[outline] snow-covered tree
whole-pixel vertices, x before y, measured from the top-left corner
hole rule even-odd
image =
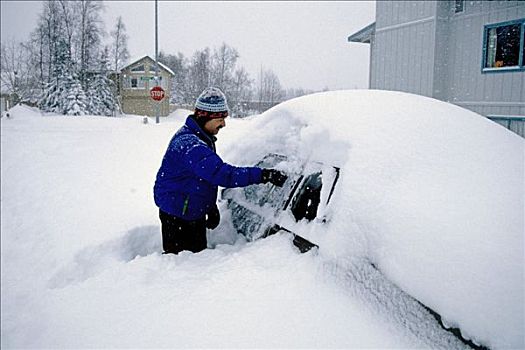
[[[43,11],[36,29],[33,33],[28,46],[37,49],[32,50],[31,61],[36,68],[33,75],[38,77],[44,87],[40,97],[39,104],[43,110],[62,114],[77,115],[87,114],[93,109],[100,110],[100,106],[93,97],[93,86],[88,86],[89,79],[97,80],[99,90],[103,89],[108,86],[106,74],[107,70],[104,68],[103,77],[97,77],[95,72],[99,72],[99,59],[101,48],[101,39],[104,34],[100,13],[102,9],[102,2],[95,0],[49,0],[44,2]],[[101,114],[108,114],[103,108]],[[91,103],[97,104],[92,108]]]
[[[63,106],[62,114],[71,115],[84,115],[88,113],[87,98],[81,85],[77,75],[69,73],[64,79],[66,89],[63,90],[63,97],[65,98]]]
[[[100,60],[98,71],[92,73],[88,81],[87,97],[88,101],[88,109],[90,114],[97,115],[114,116],[116,110],[115,85],[113,81],[108,78],[107,59],[108,52],[107,47],[102,53]]]
[[[50,81],[46,86],[39,102],[40,108],[45,111],[70,115],[82,115],[87,113],[86,97],[79,80],[73,69],[73,65],[66,40],[60,40],[56,46],[55,60]]]

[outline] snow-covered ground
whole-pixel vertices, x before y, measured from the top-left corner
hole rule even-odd
[[[230,119],[219,135],[218,151],[225,160],[238,165],[250,165],[269,152],[288,153],[303,159],[320,160],[343,169],[329,209],[330,222],[303,227],[307,237],[321,246],[319,250],[299,255],[287,234],[248,243],[236,235],[223,203],[221,225],[208,236],[212,248],[198,254],[161,255],[159,223],[152,197],[153,182],[168,141],[183,122],[188,111],[177,111],[159,124],[143,124],[140,115],[117,118],[93,117],[42,116],[38,110],[17,106],[1,122],[1,348],[78,348],[157,347],[183,348],[462,348],[466,345],[440,327],[432,316],[412,296],[441,314],[447,324],[461,328],[464,336],[495,349],[524,347],[524,140],[474,113],[435,100],[402,93],[357,90],[318,94],[289,101],[259,116],[241,120]]]

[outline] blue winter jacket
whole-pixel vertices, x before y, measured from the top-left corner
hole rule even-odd
[[[215,138],[205,133],[190,115],[184,124],[176,133],[170,142],[157,175],[154,187],[154,199],[157,206],[163,211],[176,217],[186,220],[196,220],[204,218],[207,212],[216,205],[218,186],[227,187],[241,187],[261,183],[262,169],[255,167],[235,167],[223,162],[215,151]]]

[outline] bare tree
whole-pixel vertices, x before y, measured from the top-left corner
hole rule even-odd
[[[42,40],[43,48],[40,53],[41,54],[42,66],[46,65],[46,72],[41,72],[42,76],[46,76],[45,82],[49,83],[53,75],[54,66],[56,59],[57,44],[60,38],[63,34],[59,4],[60,3],[50,0],[44,2],[43,11],[39,18],[39,23],[37,29],[38,32],[37,37]]]
[[[242,67],[235,71],[231,88],[229,91],[230,106],[232,109],[234,115],[244,116],[250,108],[244,105],[252,99],[252,81],[249,77],[248,72]]]
[[[189,68],[188,83],[188,98],[193,102],[205,88],[211,85],[212,81],[212,66],[211,64],[210,49],[206,48],[201,51],[196,51],[193,56]]]
[[[233,80],[233,76],[236,65],[237,60],[239,57],[237,50],[223,43],[218,49],[214,49],[214,53],[212,57],[212,79],[213,85],[219,88],[224,91],[230,91]]]
[[[284,92],[281,86],[279,79],[275,73],[271,70],[265,70],[261,67],[259,78],[259,86],[257,95],[259,99],[259,110],[261,111],[265,110],[282,101],[284,96]]]
[[[185,105],[193,103],[188,93],[189,89],[189,81],[188,77],[189,73],[189,63],[182,53],[177,53],[177,55],[166,54],[162,51],[160,51],[158,57],[159,61],[168,67],[175,73],[172,81],[170,101],[177,104],[183,104]]]
[[[23,45],[29,53],[28,62],[29,66],[34,67],[37,69],[32,75],[35,82],[35,86],[39,93],[43,92],[44,82],[46,81],[45,68],[45,62],[44,53],[46,45],[45,42],[45,35],[43,26],[38,25],[36,29],[31,33],[29,41]]]
[[[61,12],[61,18],[65,28],[65,34],[67,38],[67,46],[70,56],[72,56],[72,41],[74,28],[73,25],[74,20],[73,17],[74,15],[70,0],[59,0],[58,2],[60,6]]]
[[[103,7],[101,1],[91,0],[79,0],[74,2],[76,16],[79,16],[78,31],[76,41],[77,61],[79,65],[79,75],[81,83],[84,89],[87,90],[87,77],[90,69],[96,69],[98,61],[97,60],[100,55],[101,45],[101,38],[103,34],[102,23],[100,13]]]
[[[119,16],[113,30],[110,34],[112,39],[111,50],[112,51],[113,69],[114,71],[118,71],[121,66],[126,63],[129,58],[129,53],[127,45],[128,36],[126,33],[126,28],[121,16]]]
[[[286,100],[310,94],[314,92],[315,91],[307,89],[299,88],[289,88],[284,92],[284,96],[283,99]]]
[[[15,103],[27,100],[31,97],[32,89],[31,79],[32,77],[32,69],[28,63],[29,52],[24,45],[17,43],[13,40],[1,44],[0,77],[2,84],[10,94],[13,94],[15,98]]]

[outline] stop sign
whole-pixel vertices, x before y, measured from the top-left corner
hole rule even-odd
[[[165,91],[159,86],[154,86],[150,91],[150,95],[152,99],[156,101],[160,101],[164,98],[165,94]]]

